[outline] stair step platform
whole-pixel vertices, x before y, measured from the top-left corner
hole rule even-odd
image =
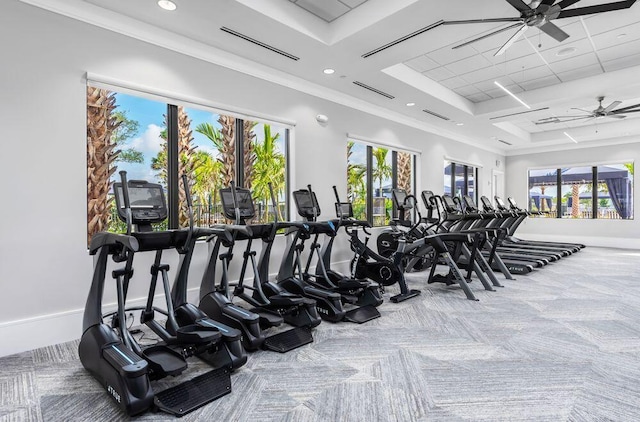
[[[390,300],[394,303],[398,303],[417,296],[420,295],[421,291],[420,290],[416,290],[410,289],[407,293],[403,294],[402,293],[391,297]]]
[[[147,361],[154,374],[153,379],[158,379],[167,376],[176,376],[183,372],[187,367],[187,362],[181,354],[170,348],[165,345],[156,345],[144,349],[142,353],[144,357]]]
[[[169,388],[156,394],[154,400],[154,404],[158,409],[179,417],[183,416],[231,392],[231,386],[230,369],[223,367],[205,373],[185,382]]]
[[[313,342],[313,338],[309,327],[298,327],[276,334],[266,338],[262,346],[264,349],[284,353],[307,344]]]
[[[348,322],[352,322],[360,324],[364,323],[382,316],[378,310],[375,306],[371,305],[365,305],[349,311],[345,313],[343,320]]]

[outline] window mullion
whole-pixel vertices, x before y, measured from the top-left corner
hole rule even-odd
[[[179,188],[178,184],[180,179],[180,175],[178,175],[178,164],[179,160],[178,139],[179,135],[178,126],[178,106],[169,104],[167,106],[167,180],[168,202],[169,207],[168,214],[168,227],[171,229],[177,229],[179,226]]]

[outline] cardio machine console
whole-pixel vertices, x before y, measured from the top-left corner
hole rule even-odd
[[[295,200],[296,207],[300,216],[307,219],[312,220],[319,216],[321,212],[315,193],[310,193],[309,190],[302,189],[293,192],[294,202]]]
[[[162,185],[140,180],[129,180],[128,187],[129,199],[133,224],[159,223],[167,218],[168,212],[164,192]],[[125,204],[122,184],[119,182],[114,183],[114,193],[118,215],[121,220],[126,222],[126,217]]]
[[[240,220],[249,220],[255,217],[256,213],[250,189],[235,187],[237,203],[240,213]],[[225,217],[232,220],[236,220],[236,211],[234,203],[233,192],[231,188],[222,188],[220,190],[221,200]]]

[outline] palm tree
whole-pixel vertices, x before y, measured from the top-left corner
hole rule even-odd
[[[277,147],[277,141],[279,134],[272,135],[270,125],[264,124],[264,143],[254,142],[256,159],[254,165],[253,194],[255,199],[263,204],[265,210],[264,221],[268,220],[268,205],[271,197],[269,187],[270,182],[277,198],[285,191],[285,159],[284,154],[279,151]],[[278,219],[282,221],[282,216],[279,208],[274,211],[278,214]]]
[[[379,198],[383,198],[383,188],[382,184],[384,180],[392,176],[392,167],[386,163],[386,158],[389,151],[388,149],[379,147],[373,149],[372,154],[376,161],[374,167],[372,171],[373,175],[373,179],[379,181]],[[385,209],[385,214],[383,224],[386,224],[387,219],[386,216],[386,204],[387,200],[383,199],[383,209]]]
[[[398,188],[404,189],[406,192],[411,193],[412,171],[412,154],[404,152],[397,152],[397,184]]]
[[[87,218],[88,224],[87,231],[89,243],[94,234],[105,230],[109,222],[111,203],[114,199],[109,196],[111,185],[110,179],[116,169],[113,163],[117,160],[119,152],[115,149],[117,145],[112,136],[122,122],[113,114],[116,107],[115,93],[107,90],[87,86],[87,191],[88,197]]]
[[[195,150],[197,146],[192,146],[193,136],[191,128],[191,120],[181,105],[177,109],[178,131],[178,176],[186,175],[191,184],[190,189],[193,190],[194,172],[194,166]],[[179,227],[186,227],[189,223],[189,219],[185,206],[182,205],[186,203],[186,193],[182,181],[178,182],[179,211]]]
[[[389,151],[388,149],[379,147],[373,149],[372,154],[376,161],[373,170],[373,179],[379,181],[379,194],[382,198],[382,186],[383,180],[392,177],[392,167],[386,163],[386,158]]]
[[[218,121],[222,125],[220,132],[222,141],[219,149],[223,166],[223,181],[225,186],[229,185],[231,181],[235,181],[236,164],[235,159],[235,118],[228,116],[220,115]]]
[[[244,187],[251,190],[254,172],[253,167],[256,161],[255,148],[255,140],[256,136],[253,130],[258,123],[245,120],[243,122],[243,173]]]

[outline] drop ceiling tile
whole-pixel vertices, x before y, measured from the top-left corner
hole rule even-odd
[[[494,85],[494,89],[489,90],[484,92],[493,98],[497,98],[502,97],[506,95],[508,95],[505,91]],[[505,87],[511,92],[515,94],[517,94],[523,92],[523,89],[521,88],[517,85],[510,85]]]
[[[491,66],[491,63],[485,58],[481,55],[476,55],[446,65],[445,67],[450,70],[456,75],[460,75],[485,68]]]
[[[422,55],[408,61],[404,64],[421,73],[435,68],[441,66],[435,62],[425,55]]]
[[[570,38],[565,41],[558,44],[554,47],[540,52],[543,58],[549,63],[557,62],[558,61],[567,59],[567,56],[560,56],[556,55],[562,50],[565,50],[569,48],[575,48],[576,50],[571,54],[576,55],[580,55],[589,53],[593,52],[593,48],[589,40],[586,38],[579,40],[568,42],[572,39]]]
[[[481,91],[476,87],[472,85],[466,85],[468,86],[461,87],[454,89],[454,93],[455,92],[460,95],[466,97],[470,95],[475,95],[481,93]]]
[[[546,77],[532,80],[521,83],[520,86],[527,91],[533,90],[552,85],[559,84],[560,80],[555,75]]]
[[[554,72],[546,65],[542,65],[534,68],[529,68],[522,71],[515,72],[510,74],[509,75],[513,81],[519,84],[530,80],[537,79],[544,77],[552,76]]]
[[[475,83],[488,80],[493,80],[500,77],[504,75],[503,71],[496,66],[491,66],[464,74],[462,78],[470,83]]]
[[[468,82],[459,77],[455,77],[440,81],[440,84],[450,89],[454,89],[468,85]]]
[[[558,77],[563,81],[561,82],[567,82],[573,80],[580,79],[604,73],[599,63],[598,64],[576,68],[572,70],[566,72],[558,73]]]
[[[328,22],[330,22],[343,15],[351,10],[349,7],[337,0],[322,0],[321,2],[312,0],[298,0],[296,4],[313,14]]]
[[[636,5],[628,10],[623,10],[597,14],[593,15],[591,19],[585,19],[585,24],[589,33],[593,36],[602,33],[614,30],[618,28],[638,22],[640,19],[640,14]]]
[[[538,54],[532,54],[511,60],[510,60],[500,65],[496,65],[497,67],[502,68],[502,71],[507,74],[518,73],[524,71],[528,69],[536,68],[545,65],[545,63]]]
[[[499,89],[495,83],[496,80],[504,86],[514,85],[514,82],[510,78],[502,76],[488,80],[479,82],[473,85],[481,91],[486,92],[491,91],[498,88]]]
[[[478,103],[484,101],[486,101],[492,99],[491,97],[484,93],[481,93],[477,94],[471,95],[464,97],[466,98],[470,101],[474,103]]]
[[[577,69],[584,67],[598,64],[597,56],[593,53],[586,53],[588,54],[577,55],[571,56],[562,60],[550,63],[550,67],[555,73],[559,73],[571,71]]]
[[[634,24],[599,34],[592,37],[597,49],[602,49],[617,46],[617,45],[635,40],[640,39],[640,22]],[[618,37],[624,33],[624,37]]]
[[[603,66],[607,72],[611,72],[617,70],[635,66],[640,66],[640,53],[631,55],[604,62],[603,61]]]
[[[598,55],[601,61],[609,61],[617,59],[623,57],[635,54],[640,53],[640,39],[632,41],[617,45],[617,46],[599,50]]]
[[[426,76],[438,82],[447,79],[457,76],[451,71],[444,67],[440,67],[432,69],[422,73]]]
[[[476,50],[464,48],[454,49],[450,47],[444,47],[427,53],[426,54],[427,56],[441,65],[444,65],[470,57],[477,54]]]
[[[339,0],[340,2],[345,4],[351,8],[354,8],[368,0]]]
[[[495,64],[501,64],[514,59],[533,54],[535,53],[535,49],[533,49],[529,43],[525,40],[520,40],[512,45],[506,52],[499,56],[495,56],[494,53],[500,48],[501,44],[495,46],[482,53],[488,60]]]

